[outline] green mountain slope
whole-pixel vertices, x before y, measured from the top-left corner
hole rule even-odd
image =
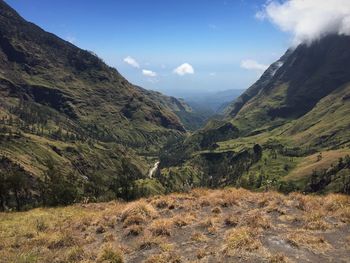
[[[265,73],[260,80],[244,93],[234,104],[233,108],[228,110],[229,116],[233,117],[237,126],[239,126],[242,132],[252,132],[255,128],[260,130],[264,127],[269,127],[283,123],[284,121],[298,118],[310,111],[320,100],[345,84],[349,82],[350,64],[349,37],[332,35],[326,37],[319,41],[315,42],[309,46],[305,45],[300,45],[294,51],[289,50],[280,60],[272,65]]]
[[[254,85],[228,106],[226,119],[215,124],[209,122],[206,127],[180,142],[171,145],[163,151],[161,166],[160,179],[179,178],[177,183],[189,186],[219,186],[234,185],[254,189],[275,189],[288,192],[295,190],[315,192],[332,191],[349,193],[350,189],[350,102],[350,47],[350,37],[332,35],[308,45],[300,45],[294,50],[288,50],[282,58],[271,66]],[[185,158],[178,157],[185,152]]]
[[[143,189],[137,189],[137,181],[145,179],[162,145],[170,138],[184,137],[185,129],[172,105],[187,106],[175,99],[136,87],[131,84],[113,68],[109,67],[99,58],[91,52],[83,50],[45,31],[20,17],[14,10],[1,0],[0,5],[0,208],[38,204],[43,202],[57,204],[75,201],[84,198],[110,199],[115,197],[132,198]],[[186,108],[181,110],[190,111]]]

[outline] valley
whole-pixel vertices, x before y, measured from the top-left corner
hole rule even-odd
[[[276,59],[276,51],[266,44],[266,36],[253,46],[242,43],[243,35],[230,40],[238,45],[223,52],[229,45],[223,32],[228,29],[210,23],[205,40],[197,44],[195,34],[202,34],[206,30],[186,26],[186,34],[177,28],[179,22],[166,24],[175,17],[148,17],[144,3],[107,3],[118,10],[118,14],[109,15],[111,20],[123,17],[122,23],[112,27],[125,33],[117,37],[109,31],[104,37],[119,47],[110,54],[108,49],[99,56],[94,52],[80,48],[74,37],[63,38],[42,29],[52,27],[59,31],[70,26],[52,23],[42,28],[24,18],[5,1],[0,0],[0,263],[73,262],[121,263],[128,262],[164,263],[197,262],[260,262],[281,263],[304,262],[350,262],[350,34],[342,26],[348,19],[333,21],[325,31],[309,39],[301,38],[310,35],[293,33],[294,41],[280,58]],[[286,17],[290,8],[300,7],[313,1],[287,0],[283,2],[269,1],[262,7],[265,13],[255,13],[255,19],[277,24]],[[96,28],[80,21],[95,2],[66,5],[73,9],[80,5],[85,11],[71,17],[71,27],[75,23],[97,35],[108,23]],[[164,55],[164,50],[191,47],[195,49],[182,50],[183,55],[192,55],[197,64],[180,63],[183,59],[169,51]],[[164,83],[173,87],[172,94],[188,94],[178,99],[144,87],[158,87]],[[274,57],[272,65],[241,57],[248,49],[251,56],[258,53],[263,57]],[[167,44],[160,44],[147,33],[157,29],[176,31],[174,35],[159,33]],[[52,8],[49,3],[41,4],[39,0],[28,9],[27,3],[11,3],[21,5],[30,14],[36,13],[37,8]],[[139,51],[139,59],[123,55],[130,50],[146,51],[155,56],[153,64]],[[128,30],[161,20],[155,27],[144,29],[135,36]],[[123,16],[137,7],[143,14],[136,19]],[[177,39],[179,31],[194,43],[186,44]],[[237,87],[226,88],[231,78],[237,81]],[[239,11],[252,3],[233,4]],[[99,35],[90,47],[102,45]],[[274,34],[271,28],[258,27],[265,33]],[[239,21],[239,32],[250,24]],[[48,13],[44,16],[49,22],[56,17]],[[241,90],[242,83],[249,83],[250,87]],[[159,63],[159,56],[169,64]],[[133,76],[134,83],[123,76]],[[216,59],[221,59],[221,65],[215,65]],[[162,6],[169,11],[180,10]],[[135,41],[125,40],[132,35]],[[216,38],[223,40],[219,47]],[[127,9],[118,8],[130,4]],[[333,31],[341,24],[341,30]],[[278,19],[273,19],[278,10]]]

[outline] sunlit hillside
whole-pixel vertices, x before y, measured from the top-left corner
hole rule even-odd
[[[142,262],[154,263],[159,262],[308,262],[328,262],[335,258],[339,262],[348,262],[350,247],[350,197],[342,195],[310,196],[295,193],[285,196],[275,192],[254,193],[241,189],[228,188],[224,190],[210,190],[198,189],[187,193],[158,196],[129,203],[119,202],[88,204],[79,204],[63,208],[41,208],[19,213],[0,214],[0,262]]]

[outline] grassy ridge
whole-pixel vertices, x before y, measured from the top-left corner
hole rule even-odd
[[[326,196],[307,196],[295,193],[285,196],[275,192],[253,193],[246,190],[229,188],[224,190],[210,190],[198,189],[185,194],[172,194],[168,196],[160,196],[129,203],[114,202],[97,204],[82,204],[61,208],[42,208],[20,213],[0,213],[0,262],[50,262],[54,260],[60,262],[199,262],[203,261],[224,262],[298,262],[302,261],[319,262],[334,260],[346,262],[349,256],[349,247],[350,200],[348,196],[331,194]]]

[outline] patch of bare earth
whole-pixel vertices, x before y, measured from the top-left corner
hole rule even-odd
[[[160,196],[129,203],[120,203],[114,202],[101,204],[76,205],[71,207],[52,209],[48,212],[42,209],[22,213],[0,214],[0,262],[160,262],[344,262],[349,262],[350,254],[350,196],[332,194],[327,196],[307,196],[297,193],[286,196],[275,192],[255,193],[241,189],[209,190],[199,189],[186,194],[173,194],[166,196]]]

